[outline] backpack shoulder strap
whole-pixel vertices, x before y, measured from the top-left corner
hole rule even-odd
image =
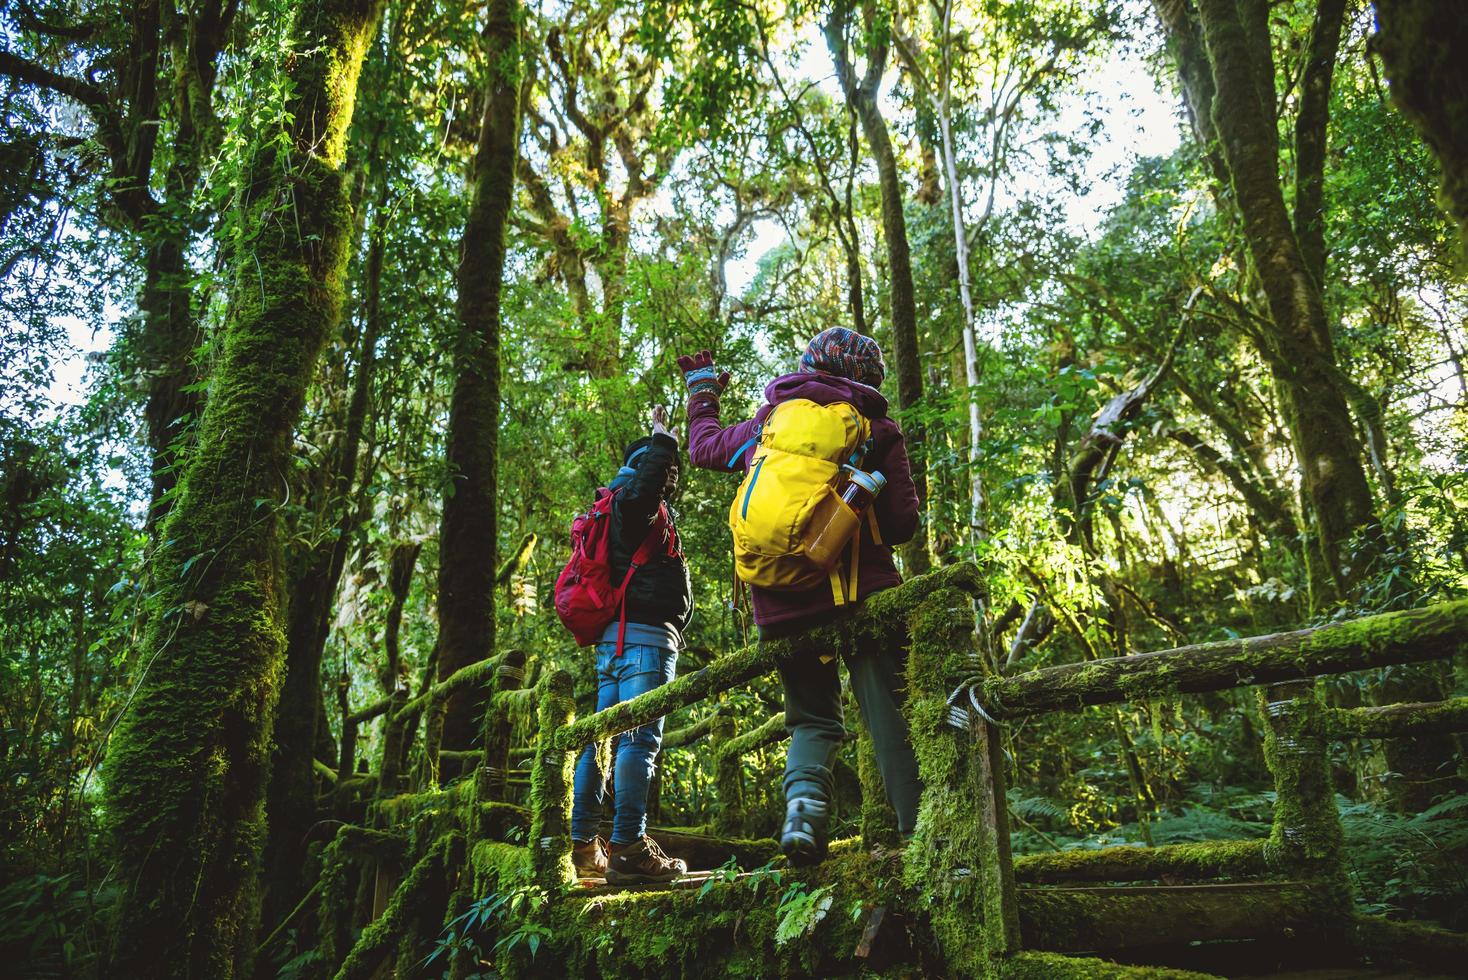
[[[633,576],[639,568],[647,564],[661,540],[661,531],[666,527],[670,532],[670,543],[673,536],[671,532],[671,523],[664,504],[660,503],[657,517],[653,525],[629,561],[628,569],[616,591],[616,598],[619,609],[619,623],[615,657],[620,657],[624,649],[627,618],[625,594]]]

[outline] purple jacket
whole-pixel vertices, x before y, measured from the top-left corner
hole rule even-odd
[[[867,523],[862,525],[857,574],[857,601],[902,582],[892,558],[892,546],[909,541],[916,530],[920,510],[901,431],[887,415],[887,400],[875,389],[838,376],[819,373],[796,373],[777,378],[765,388],[765,402],[751,419],[722,428],[717,400],[696,398],[689,405],[689,456],[693,465],[714,470],[745,472],[751,464],[755,446],[751,444],[730,467],[730,459],[753,435],[755,429],[780,402],[800,397],[822,404],[840,401],[849,402],[870,421],[874,447],[865,459],[864,469],[881,471],[889,482],[871,507],[883,542],[877,544]],[[803,618],[830,611],[835,606],[830,587],[824,585],[811,591],[787,592],[751,587],[755,623],[761,627]]]

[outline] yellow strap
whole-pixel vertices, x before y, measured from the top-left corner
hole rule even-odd
[[[857,588],[861,531],[859,526],[853,538],[851,556],[851,566],[849,580],[849,601],[853,603],[857,602]]]
[[[844,590],[841,575],[840,563],[838,560],[832,568],[829,576],[829,580],[831,585],[834,605],[839,606],[845,604]]]
[[[870,505],[864,513],[867,523],[870,528],[874,542],[879,545],[883,544],[878,524],[873,514]]]

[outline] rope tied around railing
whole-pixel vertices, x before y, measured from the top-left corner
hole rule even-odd
[[[1284,699],[1268,701],[1265,704],[1265,710],[1269,717],[1274,718],[1284,717],[1293,711],[1299,699],[1291,697]]]
[[[961,730],[971,727],[972,718],[967,707],[957,703],[965,694],[974,715],[983,721],[996,727],[1007,727],[1006,723],[998,719],[980,703],[978,693],[983,682],[982,678],[964,680],[947,698],[948,708],[948,725]]]
[[[975,651],[971,651],[962,658],[961,665],[964,672],[959,684],[947,698],[949,708],[948,725],[961,730],[970,727],[972,720],[967,708],[957,703],[965,694],[974,714],[987,723],[996,727],[1007,727],[979,701],[979,693],[988,675],[982,657]]]
[[[516,666],[512,664],[507,663],[499,665],[495,670],[494,673],[496,680],[509,680],[518,683],[523,683],[525,676],[525,672],[523,666]]]

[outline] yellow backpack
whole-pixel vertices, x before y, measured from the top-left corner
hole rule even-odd
[[[850,404],[841,401],[822,405],[806,399],[793,399],[776,405],[756,434],[758,448],[728,512],[733,539],[736,575],[748,584],[779,591],[809,590],[830,579],[837,604],[846,601],[837,570],[829,573],[805,558],[801,538],[812,516],[828,497],[834,497],[841,464],[858,461],[870,444],[870,422]]]

